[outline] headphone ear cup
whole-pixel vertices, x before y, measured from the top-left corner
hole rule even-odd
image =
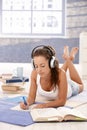
[[[55,68],[55,57],[53,55],[51,59],[50,60],[50,64],[49,62],[50,68]]]
[[[32,68],[35,69],[34,62],[33,58],[31,61]]]

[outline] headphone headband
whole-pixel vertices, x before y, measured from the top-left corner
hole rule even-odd
[[[49,60],[49,67],[51,68],[55,68],[55,63],[56,59],[55,56],[55,52],[52,51],[51,47],[42,45],[35,47],[32,51],[31,55],[33,68],[35,68],[33,58],[34,52],[39,49],[46,49],[49,53],[51,57]]]
[[[44,49],[44,48],[48,50],[51,56],[55,56],[54,55],[51,49],[47,46],[43,45],[40,45],[38,46],[33,49],[31,54],[31,58],[33,58],[33,55],[36,50],[40,49]]]

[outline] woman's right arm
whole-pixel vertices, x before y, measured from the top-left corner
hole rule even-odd
[[[35,70],[33,70],[31,74],[31,82],[28,96],[26,103],[27,101],[27,105],[26,105],[22,102],[20,103],[20,107],[23,109],[28,109],[29,105],[33,104],[35,101],[37,88],[36,82],[37,74]]]
[[[33,104],[35,101],[37,88],[36,80],[37,78],[37,74],[35,70],[33,70],[31,74],[31,82],[28,96],[27,101],[29,105]]]

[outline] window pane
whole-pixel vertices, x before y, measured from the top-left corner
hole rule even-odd
[[[65,0],[29,0],[0,0],[0,36],[5,37],[11,36],[12,37],[43,37],[54,36],[52,37],[64,36],[65,34]]]

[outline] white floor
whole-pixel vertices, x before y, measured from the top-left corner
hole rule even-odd
[[[0,129],[3,130],[55,130],[53,129],[57,130],[59,129],[60,130],[82,130],[82,129],[86,130],[87,128],[87,122],[55,122],[51,123],[36,123],[26,127],[17,126],[4,123],[0,123]],[[87,103],[86,106],[85,104],[83,108],[80,109],[83,109],[83,112],[85,107],[87,110]]]
[[[36,123],[26,127],[23,127],[9,124],[0,122],[0,129],[3,130],[55,130],[53,129],[58,130],[82,130],[82,129],[86,130],[87,128],[87,122],[62,122],[46,123]],[[32,69],[30,64],[20,64],[6,63],[2,64],[4,63],[0,63],[0,74],[5,73],[13,73],[13,70],[17,68],[18,67],[23,67],[24,69],[24,76],[29,76],[31,72]],[[84,111],[84,112],[87,116],[87,109],[86,111],[87,107],[87,104],[84,104],[82,107],[81,105],[79,109],[82,111]],[[79,72],[81,72],[81,68],[77,65],[76,67],[77,67]]]

